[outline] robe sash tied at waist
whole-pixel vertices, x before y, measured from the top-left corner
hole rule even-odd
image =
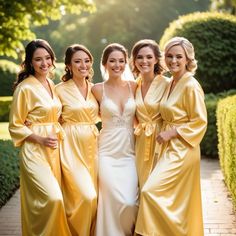
[[[135,129],[134,133],[136,136],[140,136],[143,131],[145,134],[145,136],[149,137],[154,133],[157,123],[151,122],[145,122],[143,123],[139,123],[137,127]],[[149,159],[150,150],[151,144],[151,138],[147,138],[145,145],[146,144],[144,148],[145,148],[144,161],[148,161]]]
[[[60,140],[63,140],[66,135],[62,127],[59,122],[48,122],[46,123],[33,123],[29,126],[31,127],[38,126],[52,126],[53,128],[53,130]]]
[[[86,125],[90,126],[91,129],[94,135],[97,136],[99,135],[99,132],[96,125],[94,124],[96,123],[90,122],[75,122],[67,121],[63,124],[74,125]]]

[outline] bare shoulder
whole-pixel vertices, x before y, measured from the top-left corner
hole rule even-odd
[[[129,81],[130,84],[133,92],[135,95],[135,93],[137,86],[137,82],[135,81]]]
[[[100,103],[102,99],[103,89],[103,83],[97,83],[92,86],[91,90],[97,101]]]

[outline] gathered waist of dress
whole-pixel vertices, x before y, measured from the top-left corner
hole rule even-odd
[[[120,128],[120,129],[124,128],[125,129],[133,129],[133,124],[132,122],[126,123],[128,122],[115,122],[117,123],[109,122],[103,122],[102,124],[102,128],[103,130],[108,129]]]
[[[137,137],[138,136],[143,132],[144,132],[146,136],[151,136],[154,132],[156,128],[157,124],[158,125],[160,124],[156,122],[158,121],[148,121],[146,122],[140,122],[136,127],[134,133]]]
[[[163,120],[163,126],[168,126],[166,125],[173,126],[180,126],[184,124],[184,122],[180,122],[176,121],[172,122],[171,121]]]
[[[78,122],[70,121],[66,121],[62,124],[75,125],[96,125],[95,122]]]
[[[61,126],[59,122],[45,122],[39,123],[41,122],[36,123],[32,122],[29,126],[33,127],[34,126],[52,126],[56,125],[57,126]]]
[[[41,123],[32,123],[31,122],[30,127],[34,128],[32,127],[38,126],[42,127],[43,126],[47,126],[51,127],[49,126],[53,127],[55,134],[57,134],[61,140],[64,139],[65,135],[65,133],[60,123],[58,122],[47,122],[43,123],[43,122]]]
[[[66,128],[79,127],[77,128],[82,127],[89,127],[96,137],[97,135],[98,137],[99,133],[98,129],[97,127],[95,123],[96,122],[77,122],[67,121],[63,123],[63,126],[66,131]]]

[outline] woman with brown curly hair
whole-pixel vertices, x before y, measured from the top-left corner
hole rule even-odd
[[[135,81],[132,81],[129,74],[128,59],[128,55],[127,51],[123,45],[116,43],[111,43],[104,48],[101,60],[101,67],[105,81],[97,84],[93,86],[92,90],[100,105],[100,111],[101,115],[102,127],[99,137],[99,170],[98,174],[99,186],[99,194],[98,209],[96,231],[96,236],[116,236],[133,235],[138,206],[138,181],[135,164],[134,141],[133,129],[135,113],[135,104],[134,95],[136,87]]]
[[[62,113],[61,120],[66,136],[60,150],[62,171],[62,188],[64,199],[67,218],[72,235],[87,236],[93,235],[92,231],[94,226],[97,206],[97,139],[98,131],[95,125],[98,121],[98,104],[91,91],[93,71],[92,66],[93,62],[93,58],[86,46],[75,44],[68,47],[65,54],[65,69],[66,73],[62,76],[62,82],[56,86],[56,91],[62,103]]]
[[[144,39],[135,43],[131,52],[131,63],[133,72],[137,79],[137,83],[138,85],[135,98],[136,104],[136,116],[138,124],[135,130],[136,140],[135,148],[136,158],[136,162],[140,188],[143,186],[154,167],[156,162],[156,155],[155,151],[156,147],[156,138],[157,134],[160,130],[162,123],[159,107],[160,101],[167,86],[169,79],[162,75],[163,69],[161,61],[162,57],[158,44],[154,40]]]

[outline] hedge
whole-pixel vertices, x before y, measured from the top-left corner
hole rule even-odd
[[[218,157],[218,147],[217,149],[218,141],[217,135],[216,118],[216,111],[218,100],[224,98],[230,95],[236,94],[236,90],[234,89],[235,90],[231,90],[217,94],[213,94],[213,93],[205,95],[205,101],[207,110],[208,120],[207,130],[205,135],[201,143],[201,151],[202,155],[208,156],[214,158]]]
[[[226,184],[228,188],[231,193],[233,201],[236,207],[236,141],[235,143],[236,137],[236,96],[231,96],[226,98],[219,101],[217,108],[217,124],[218,132],[219,146],[218,144],[219,151],[219,155],[221,168],[224,175]]]
[[[17,74],[19,71],[19,66],[13,62],[12,61],[4,60],[0,60],[0,88],[1,88],[0,92],[0,96],[12,96],[13,92],[13,84],[16,79]]]
[[[0,97],[0,122],[8,122],[9,118],[9,114],[10,106],[12,101],[12,97],[10,96],[6,97]]]
[[[13,147],[12,141],[7,140],[9,141],[0,140],[0,167],[1,165],[0,172],[0,187],[1,185],[0,192],[0,209],[14,193],[19,187],[19,151],[17,148]]]
[[[198,61],[198,68],[196,73],[196,77],[199,81],[206,93],[219,93],[236,87],[236,59],[236,17],[231,15],[220,13],[211,13],[207,12],[201,13],[197,12],[192,14],[181,16],[176,20],[170,23],[169,27],[165,31],[160,41],[161,48],[171,38],[175,36],[183,36],[190,40],[194,46],[196,54],[196,58]]]

